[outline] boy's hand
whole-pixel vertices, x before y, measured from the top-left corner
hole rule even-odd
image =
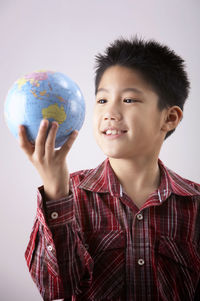
[[[67,196],[69,193],[69,174],[66,162],[66,157],[71,147],[77,136],[78,132],[74,131],[66,142],[59,150],[55,150],[55,140],[58,127],[58,123],[53,121],[50,130],[47,137],[47,132],[49,121],[44,119],[41,123],[36,140],[34,145],[28,140],[24,126],[21,125],[19,128],[19,142],[21,147],[38,171],[43,181],[45,194],[47,199],[51,199],[55,200]]]

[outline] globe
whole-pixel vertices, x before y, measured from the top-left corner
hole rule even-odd
[[[26,75],[18,79],[11,87],[8,92],[5,103],[4,110],[5,119],[8,127],[13,135],[18,139],[18,126],[21,124],[25,126],[28,139],[34,144],[37,135],[40,123],[42,119],[48,119],[50,122],[57,121],[59,126],[56,137],[55,146],[57,148],[62,146],[74,130],[80,130],[83,124],[85,116],[85,102],[81,91],[77,84],[65,74],[59,72],[49,71],[38,71]]]

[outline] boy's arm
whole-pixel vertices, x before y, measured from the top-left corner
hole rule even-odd
[[[31,144],[27,138],[25,128],[20,125],[19,132],[19,141],[21,147],[37,170],[41,177],[44,185],[43,195],[38,194],[38,204],[37,215],[26,252],[26,259],[31,274],[42,295],[44,300],[50,300],[58,298],[65,298],[70,297],[74,294],[78,294],[79,288],[84,281],[85,285],[90,279],[92,271],[92,260],[85,248],[76,230],[77,229],[74,216],[73,207],[74,201],[72,195],[69,195],[69,174],[66,162],[66,157],[78,133],[73,132],[65,144],[58,150],[55,149],[55,141],[58,124],[53,122],[48,134],[48,120],[43,120],[39,129],[35,145]],[[44,198],[46,202],[46,213],[44,207],[45,205]]]
[[[92,277],[93,265],[93,261],[86,249],[77,230],[76,222],[74,216],[74,202],[73,195],[70,195],[66,198],[55,201],[48,201],[44,210],[43,190],[41,187],[38,192],[38,203],[37,214],[33,229],[28,246],[25,253],[25,256],[30,273],[40,292],[44,300],[51,300],[63,298],[69,298],[80,293],[80,289],[81,285],[89,285]]]

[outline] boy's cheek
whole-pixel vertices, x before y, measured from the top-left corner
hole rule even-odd
[[[99,145],[98,141],[100,137],[99,129],[98,128],[97,123],[93,122],[93,135],[95,139],[95,140]]]
[[[95,113],[93,116],[93,124],[92,122],[93,130],[94,132],[98,132],[100,128],[100,123],[97,115]]]

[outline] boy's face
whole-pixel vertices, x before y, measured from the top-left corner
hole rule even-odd
[[[166,133],[162,128],[165,117],[166,110],[158,111],[158,96],[153,90],[141,77],[138,73],[128,68],[120,66],[112,66],[105,71],[99,84],[96,96],[96,102],[94,112],[94,132],[97,143],[105,154],[111,158],[129,159],[139,157],[146,157],[158,155]]]

